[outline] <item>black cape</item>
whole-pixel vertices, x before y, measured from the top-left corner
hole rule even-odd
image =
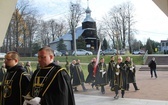
[[[94,75],[93,77],[94,73],[94,70],[95,62],[92,62],[88,64],[88,75],[86,79],[86,83],[92,83],[95,79]]]
[[[113,83],[114,79],[114,73],[115,65],[116,63],[112,60],[109,62],[107,75],[108,75],[108,79],[110,82],[110,86],[113,87],[114,87],[114,81]]]
[[[131,62],[125,61],[126,67],[126,72],[127,80],[127,84],[130,83],[135,83],[136,82],[135,78],[135,74],[136,72],[135,65],[130,64],[132,63]],[[134,68],[133,70],[131,70],[129,69],[133,66]]]
[[[107,71],[106,64],[105,63],[101,64],[103,63],[99,63],[97,66],[97,68],[95,78],[95,85],[98,86],[104,86],[108,84]],[[103,73],[104,71],[104,75]],[[102,71],[103,71],[103,72],[102,73]]]
[[[74,95],[73,92],[71,83],[70,78],[66,70],[57,65],[53,63],[52,63],[46,67],[39,70],[36,70],[33,75],[31,79],[30,84],[28,90],[28,92],[27,96],[34,97],[41,97],[41,101],[40,104],[43,105],[75,105]]]
[[[127,81],[126,75],[125,64],[121,62],[122,63],[117,64],[119,63],[116,63],[114,71],[114,81],[113,81],[115,86],[118,86],[120,88],[118,89],[125,90],[126,89]],[[112,92],[114,89],[114,87],[111,87]],[[118,70],[117,65],[121,66],[120,67]],[[118,76],[117,74],[118,71]]]
[[[73,70],[73,87],[77,87],[77,86],[82,84],[86,81],[85,80],[84,76],[83,71],[80,64],[76,63]]]
[[[2,87],[2,102],[1,100],[2,104],[0,105],[23,105],[24,97],[23,99],[22,95],[25,95],[26,89],[27,88],[29,83],[29,79],[26,72],[25,73],[25,69],[22,66],[18,65],[15,66],[9,69],[7,69],[7,72],[4,76],[3,82],[2,85],[3,89]]]

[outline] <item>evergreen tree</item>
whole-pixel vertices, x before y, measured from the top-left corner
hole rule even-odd
[[[160,43],[153,40],[151,40],[151,45],[154,52],[156,52],[156,50],[154,49],[158,48],[158,45],[159,47]]]
[[[104,50],[108,48],[108,43],[106,39],[104,38],[102,46],[103,51]]]
[[[148,54],[152,54],[153,52],[152,44],[150,39],[148,39],[146,43],[146,50],[148,50]]]
[[[85,40],[81,35],[77,40],[77,48],[80,49],[86,49],[86,45]]]
[[[63,50],[67,50],[65,43],[64,45],[64,40],[62,39],[60,39],[58,43],[57,48],[58,51]]]
[[[32,46],[32,54],[36,54],[40,48],[39,44],[37,43],[33,43]]]

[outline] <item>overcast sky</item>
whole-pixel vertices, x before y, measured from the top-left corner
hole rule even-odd
[[[102,18],[114,5],[118,5],[123,3],[124,2],[130,1],[134,6],[135,10],[134,15],[135,13],[135,21],[137,21],[136,25],[135,23],[135,28],[137,29],[139,33],[136,35],[134,36],[139,40],[141,40],[144,44],[148,38],[159,42],[162,40],[167,40],[168,38],[168,18],[156,5],[152,0],[89,0],[89,6],[92,11],[92,18],[96,20],[98,20]],[[67,13],[68,13],[68,6],[70,1],[76,1],[74,0],[33,0],[33,2],[31,3],[38,4],[37,6],[44,15],[44,19],[47,19],[56,18]],[[87,7],[87,0],[81,0],[82,4],[83,7]]]

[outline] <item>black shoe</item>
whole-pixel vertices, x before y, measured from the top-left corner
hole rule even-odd
[[[121,97],[124,98],[124,96]]]
[[[135,89],[135,91],[139,90],[141,89]]]
[[[105,94],[105,91],[103,91],[102,94]]]
[[[113,99],[118,99],[120,97],[117,95],[113,97],[115,98]]]
[[[92,88],[94,88],[94,84],[91,84]]]
[[[86,92],[87,90],[88,89],[84,89],[83,92]]]
[[[111,91],[114,91],[114,88],[111,87]]]
[[[78,90],[73,90],[76,92],[78,92]]]
[[[99,90],[99,87],[96,87],[96,90]]]

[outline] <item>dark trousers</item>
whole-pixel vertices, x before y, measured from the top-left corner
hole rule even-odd
[[[104,94],[105,93],[105,89],[103,85],[101,87],[101,92]]]
[[[135,90],[138,90],[137,84],[136,83],[132,83],[134,87]],[[127,90],[129,90],[129,82],[127,85]]]
[[[81,84],[83,91],[87,91],[86,90],[84,83]],[[74,90],[77,91],[78,91],[76,86],[75,88],[74,86]]]
[[[83,91],[87,90],[86,89],[84,85],[84,83],[81,84]]]
[[[118,95],[119,87],[118,85],[115,85],[114,90],[116,95]],[[121,90],[122,98],[124,97],[125,91],[126,90]]]
[[[150,69],[151,77],[153,77],[153,71],[155,76],[157,79],[156,69],[151,69],[153,68]]]

